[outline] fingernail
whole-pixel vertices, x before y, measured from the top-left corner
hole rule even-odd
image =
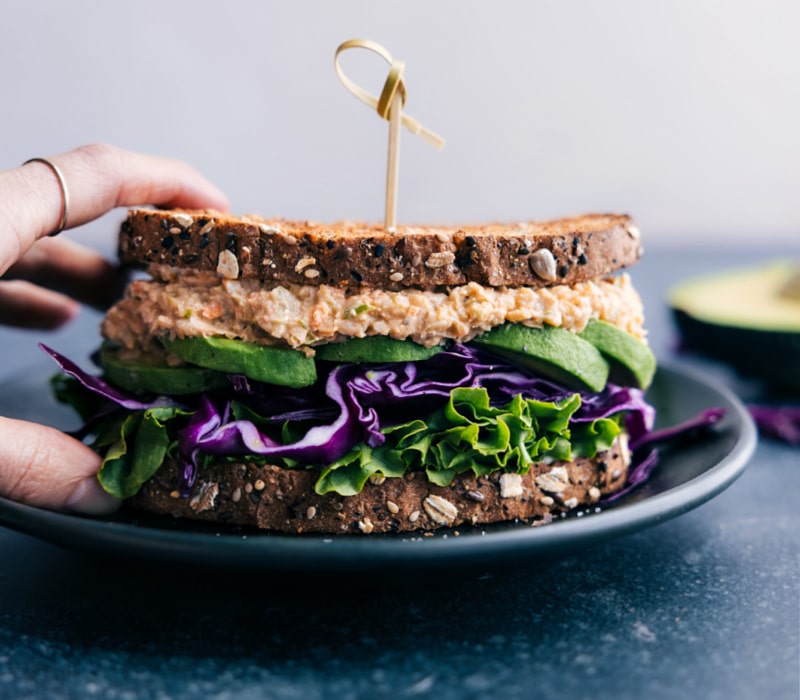
[[[65,509],[88,515],[106,515],[115,512],[123,502],[104,491],[98,482],[96,477],[92,476],[85,479],[79,483],[66,503]]]

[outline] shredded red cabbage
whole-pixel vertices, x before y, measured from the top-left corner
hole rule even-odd
[[[755,405],[751,404],[748,409],[756,424],[761,434],[787,443],[791,445],[800,445],[800,407],[794,406]]]
[[[649,447],[661,443],[669,443],[674,444],[676,440],[683,440],[690,439],[703,432],[718,422],[726,413],[726,408],[710,408],[684,422],[662,429],[649,431],[641,436],[631,437],[630,448],[633,452],[639,451],[644,447]]]
[[[659,463],[659,452],[656,445],[667,443],[672,446],[694,438],[702,434],[722,419],[726,413],[726,408],[712,408],[704,411],[688,420],[676,425],[661,429],[648,431],[638,436],[631,435],[629,447],[633,455],[632,466],[629,472],[625,487],[603,499],[601,505],[609,504],[619,501],[640,485],[649,479],[653,471]]]
[[[158,396],[150,401],[143,401],[139,398],[115,388],[97,376],[90,374],[82,369],[76,364],[50,347],[40,343],[39,347],[51,357],[63,372],[74,378],[86,388],[98,395],[117,405],[130,410],[146,410],[150,408],[165,407],[176,407],[181,405],[168,396]]]
[[[179,434],[179,450],[188,486],[196,479],[197,458],[200,453],[229,456],[259,455],[282,459],[299,460],[306,464],[317,464],[333,462],[344,454],[366,434],[371,436],[378,422],[375,411],[364,411],[358,404],[346,383],[340,380],[340,375],[351,365],[343,365],[330,372],[326,384],[326,396],[339,407],[339,414],[333,422],[311,427],[302,438],[290,444],[280,444],[259,430],[253,422],[248,420],[231,420],[231,405],[228,399],[215,400],[206,395],[201,397],[199,408],[191,417],[188,424]]]

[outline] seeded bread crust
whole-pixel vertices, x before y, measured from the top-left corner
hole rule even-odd
[[[518,520],[544,524],[558,514],[594,505],[602,498],[622,488],[627,478],[627,451],[616,446],[592,459],[581,458],[569,463],[535,464],[526,475],[457,476],[449,487],[440,487],[430,483],[423,472],[408,473],[404,478],[387,478],[381,483],[368,482],[361,493],[346,498],[337,494],[319,495],[313,490],[317,475],[314,471],[291,470],[269,465],[219,463],[204,469],[189,497],[181,497],[177,491],[178,471],[175,463],[166,463],[130,502],[134,507],[151,512],[229,525],[251,526],[271,531],[289,533],[361,534],[434,530]]]
[[[396,232],[388,233],[383,227],[361,223],[343,222],[332,225],[252,217],[235,217],[215,211],[167,211],[133,209],[122,224],[119,241],[119,257],[126,264],[156,263],[202,270],[218,271],[226,277],[257,278],[265,282],[390,288],[452,286],[473,282],[488,286],[518,286],[541,287],[587,281],[634,264],[641,257],[640,233],[628,215],[596,214],[545,222],[455,227],[398,226]]]

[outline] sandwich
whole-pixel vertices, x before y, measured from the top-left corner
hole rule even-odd
[[[642,251],[639,229],[628,215],[590,215],[554,221],[455,227],[400,226],[394,231],[352,221],[328,225],[199,211],[134,209],[121,224],[119,247],[120,262],[148,271],[136,277],[102,321],[103,344],[96,356],[102,373],[89,373],[54,351],[49,351],[65,372],[56,382],[56,395],[76,407],[86,422],[79,434],[104,456],[99,483],[133,508],[183,518],[290,533],[358,534],[436,530],[511,521],[545,524],[556,516],[597,507],[630,488],[634,446],[652,430],[653,410],[643,398],[657,365],[646,341],[641,301],[624,269],[638,261]]]

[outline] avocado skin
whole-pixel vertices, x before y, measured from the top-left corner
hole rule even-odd
[[[119,359],[119,350],[104,343],[101,349],[101,362],[107,379],[114,385],[127,391],[174,395],[182,395],[199,393],[231,385],[224,373],[209,369],[189,366],[171,367],[166,364],[164,357],[156,354],[143,355],[133,361]]]
[[[766,330],[718,324],[699,319],[682,310],[672,307],[672,316],[682,336],[684,348],[708,357],[728,363],[742,375],[761,379],[782,393],[800,394],[800,333],[776,330]]]
[[[168,350],[187,362],[230,374],[242,374],[251,379],[267,383],[298,388],[314,384],[317,378],[316,367],[313,358],[305,356],[302,352],[292,349],[258,345],[239,340],[217,337],[186,337],[188,338],[161,339]]]
[[[339,362],[365,363],[406,362],[419,361],[429,359],[443,349],[439,346],[429,348],[407,340],[401,340],[385,336],[368,336],[363,338],[351,338],[342,342],[321,345],[315,348],[316,358],[320,360]]]
[[[596,392],[602,391],[608,379],[609,363],[593,345],[570,331],[557,327],[534,328],[515,324],[503,324],[474,339],[473,343],[531,369],[544,377],[553,379],[569,387]]]
[[[656,359],[649,347],[624,330],[604,321],[590,319],[586,327],[578,336],[594,345],[609,362],[610,366],[609,380],[623,386],[636,386],[645,390],[651,384],[657,365]]]

